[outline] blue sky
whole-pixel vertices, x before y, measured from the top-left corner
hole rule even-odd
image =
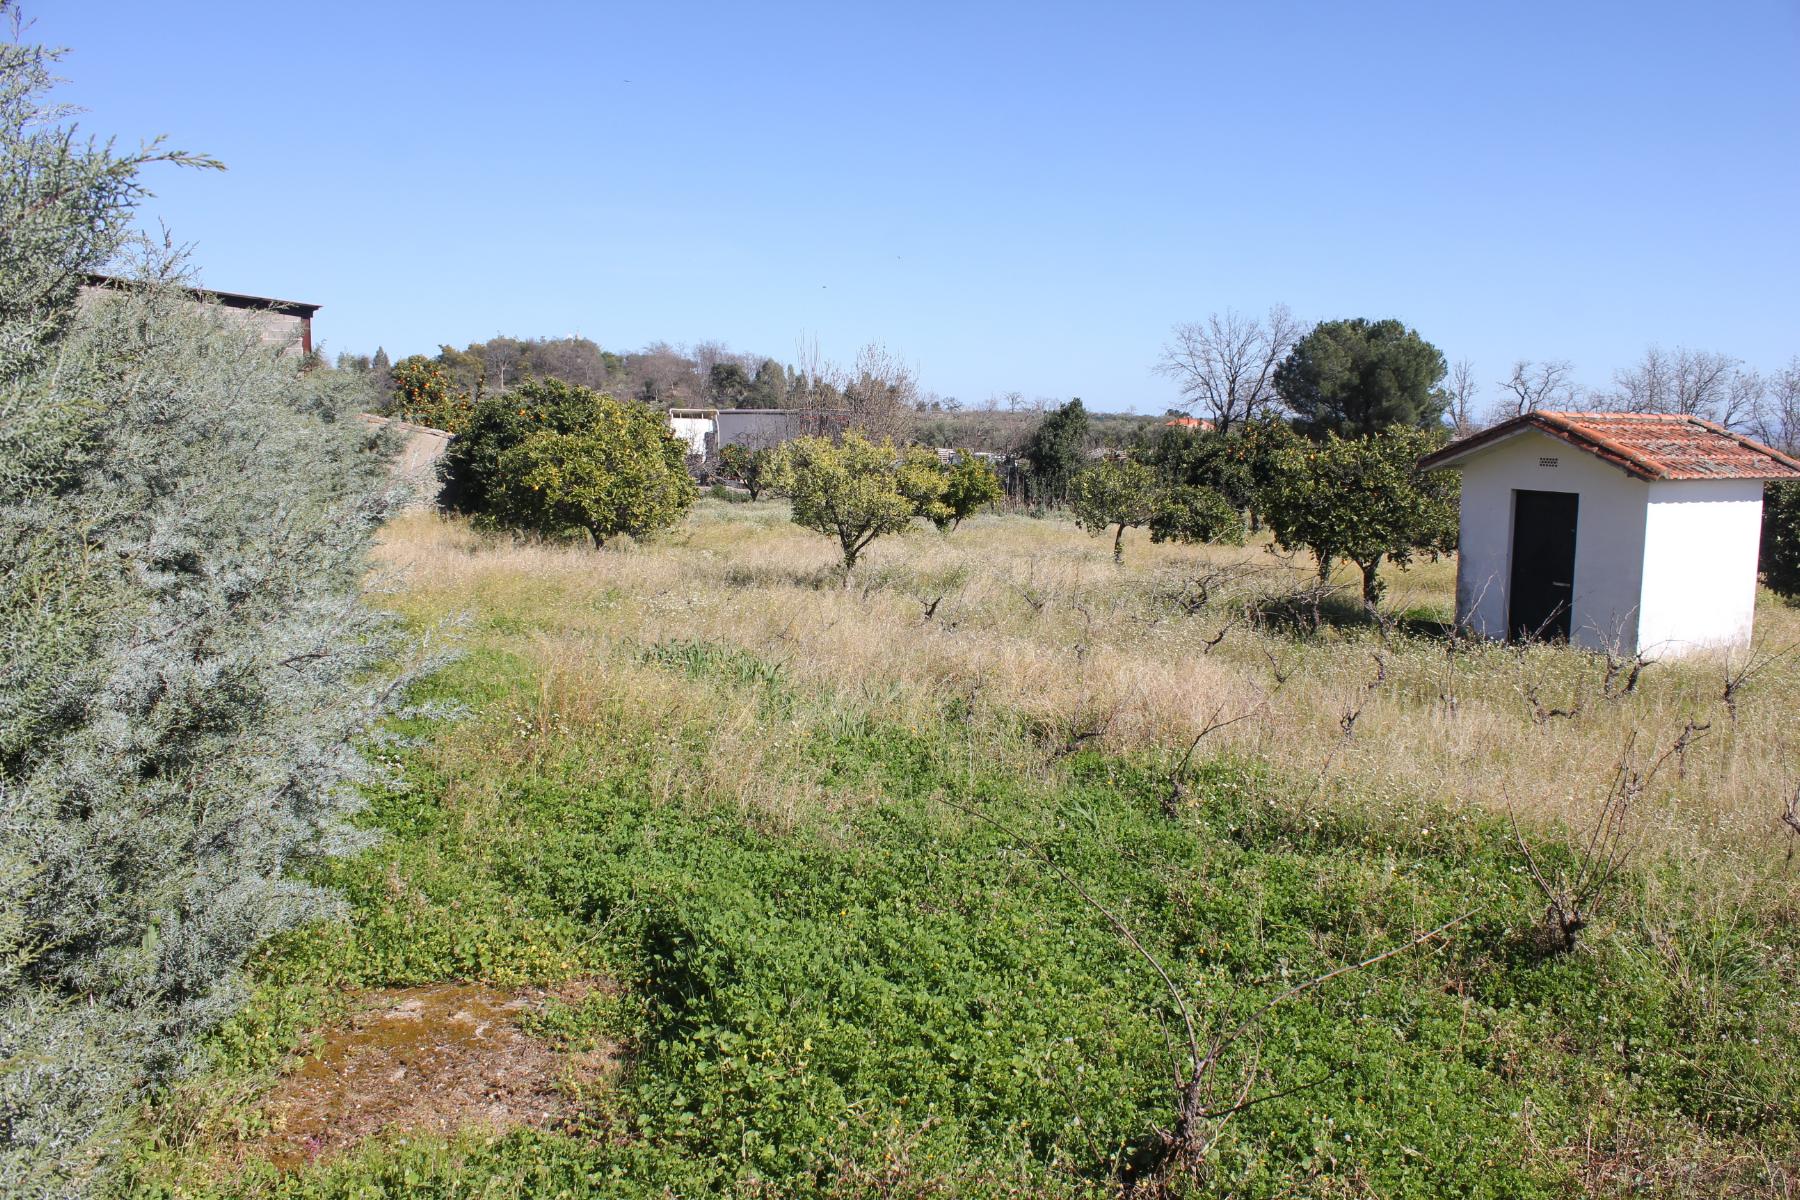
[[[330,350],[418,352],[495,335],[584,334],[613,349],[708,339],[789,359],[804,339],[840,361],[877,339],[917,366],[925,387],[975,403],[991,393],[1084,397],[1095,409],[1161,411],[1175,391],[1150,370],[1172,322],[1284,301],[1301,317],[1398,316],[1476,371],[1489,399],[1514,357],[1569,358],[1592,386],[1654,342],[1725,351],[1767,369],[1800,352],[1800,5],[1788,0],[1710,3],[898,4],[891,5],[35,2],[36,38],[71,47],[64,98],[87,107],[86,127],[129,140],[158,133],[227,162],[227,174],[157,170],[146,214],[189,242],[208,285],[323,303],[316,330]]]

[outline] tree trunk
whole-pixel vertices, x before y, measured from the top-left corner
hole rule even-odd
[[[1331,556],[1317,553],[1319,578],[1321,583],[1328,583],[1333,567],[1333,560]]]
[[[1113,559],[1116,564],[1122,564],[1122,538],[1125,526],[1122,522],[1118,527],[1113,548]]]
[[[1363,578],[1362,589],[1363,599],[1366,607],[1373,608],[1379,599],[1381,592],[1381,583],[1376,576],[1383,557],[1379,555],[1367,563],[1359,563]]]

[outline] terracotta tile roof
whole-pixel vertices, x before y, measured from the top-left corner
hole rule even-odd
[[[1424,469],[1448,466],[1489,445],[1528,428],[1549,434],[1645,480],[1761,479],[1770,480],[1800,479],[1800,461],[1708,420],[1686,415],[1607,412],[1584,413],[1540,411],[1518,417],[1453,443],[1421,460]]]
[[[1184,428],[1208,431],[1214,429],[1214,423],[1210,420],[1186,416],[1181,416],[1163,422],[1164,427]]]

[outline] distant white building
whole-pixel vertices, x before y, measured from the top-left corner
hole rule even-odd
[[[802,436],[836,435],[848,426],[848,414],[844,412],[777,408],[749,409],[672,408],[667,411],[671,433],[687,442],[691,455],[710,457],[726,446],[737,445],[753,450],[775,446]]]
[[[1800,461],[1708,421],[1683,415],[1535,412],[1459,440],[1421,461],[1425,468],[1455,467],[1462,479],[1457,596],[1457,622],[1488,638],[1566,638],[1584,646],[1665,657],[1748,642],[1753,621],[1764,480],[1800,480]]]
[[[716,435],[718,410],[707,408],[670,408],[668,412],[669,427],[672,434],[687,444],[689,456],[706,456]]]

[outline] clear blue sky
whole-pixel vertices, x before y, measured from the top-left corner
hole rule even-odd
[[[994,392],[1084,397],[1093,408],[1159,411],[1175,393],[1149,370],[1172,322],[1284,300],[1302,317],[1398,316],[1477,369],[1488,397],[1514,357],[1567,358],[1596,386],[1652,341],[1726,351],[1766,369],[1800,351],[1800,7],[1792,0],[1691,3],[686,4],[82,3],[36,0],[37,39],[69,46],[67,100],[87,106],[86,126],[130,140],[157,133],[225,160],[228,174],[156,171],[148,214],[191,242],[208,285],[323,303],[316,330],[331,350],[418,352],[492,336],[582,333],[613,349],[710,339],[788,359],[804,337],[838,360],[877,338],[916,365],[926,387],[973,403]]]

